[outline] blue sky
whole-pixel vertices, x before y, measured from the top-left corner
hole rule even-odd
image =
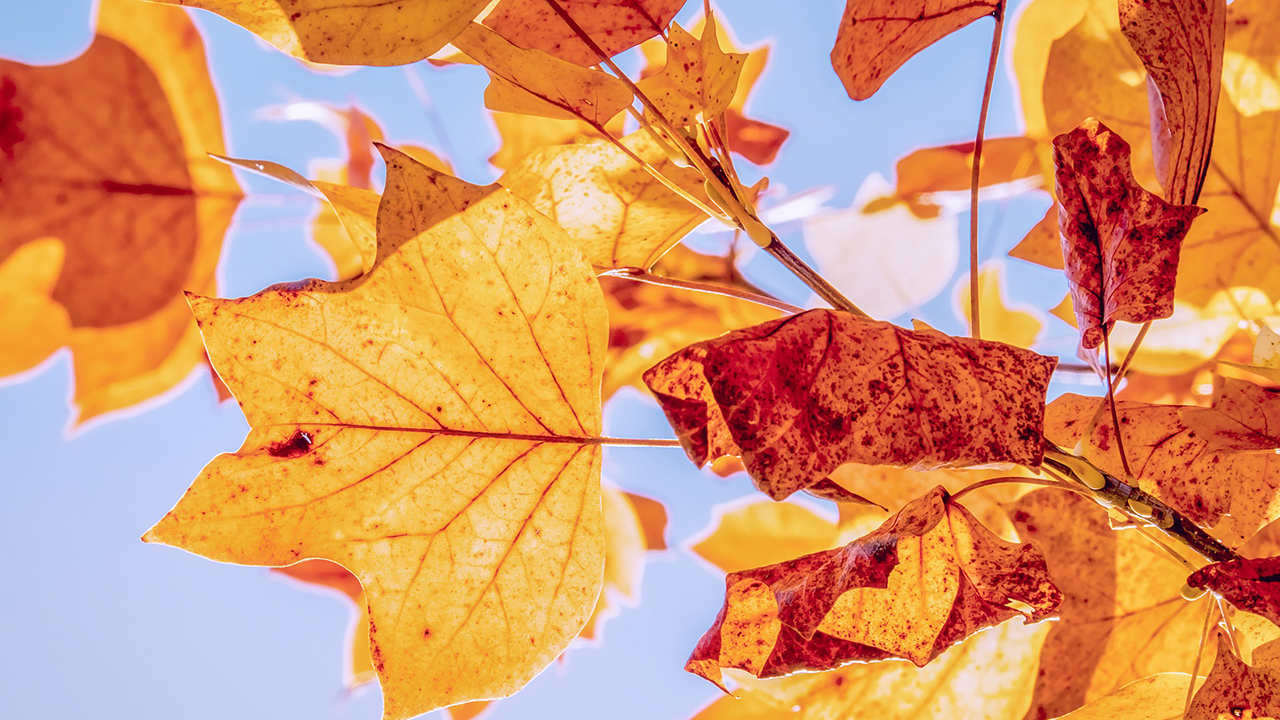
[[[162,403],[69,434],[70,360],[64,351],[19,381],[0,382],[0,566],[6,577],[0,603],[5,652],[0,653],[0,715],[12,718],[273,719],[290,718],[373,720],[380,716],[377,691],[344,697],[341,672],[349,607],[334,595],[305,591],[261,569],[218,564],[137,539],[168,510],[210,457],[237,448],[248,428],[235,404],[218,405],[209,380],[196,377]],[[787,3],[734,0],[722,14],[747,48],[772,38],[773,58],[749,105],[752,116],[787,127],[794,133],[766,175],[792,191],[831,185],[834,207],[845,207],[871,171],[891,177],[894,160],[915,147],[971,140],[977,117],[992,23],[982,20],[914,59],[871,100],[856,104],[846,96],[828,61],[843,3],[830,0]],[[362,69],[347,75],[316,74],[213,14],[197,13],[222,105],[230,155],[272,160],[304,171],[311,159],[340,157],[339,140],[317,125],[258,120],[259,108],[299,99],[358,104],[383,123],[391,141],[422,144],[447,153],[462,177],[480,183],[497,177],[486,161],[498,142],[483,105],[484,74],[473,67]],[[713,687],[680,669],[693,643],[715,616],[723,592],[722,577],[686,553],[673,551],[653,557],[645,572],[642,601],[605,625],[603,646],[578,648],[496,709],[491,718],[683,718],[717,695]],[[326,262],[307,241],[306,220],[313,207],[305,197],[269,180],[240,176],[250,194],[229,234],[220,271],[222,294],[244,296],[273,283],[326,274]],[[668,503],[670,543],[678,548],[707,525],[714,506],[751,493],[746,477],[722,480],[695,470],[678,450],[617,448],[606,451],[605,477]],[[91,1],[0,2],[0,56],[42,65],[66,61],[90,42]],[[625,393],[606,408],[607,434],[618,436],[670,436],[659,410],[637,393]],[[1042,195],[1009,203],[995,233],[982,236],[983,257],[1002,256],[1041,215],[1048,203]],[[1066,285],[1057,274],[1011,260],[1012,298],[1046,307],[1060,299]],[[804,303],[809,293],[764,256],[747,267],[753,281],[793,302]],[[988,136],[1018,132],[1013,92],[1003,68],[997,79]],[[944,330],[960,331],[948,291],[913,314]],[[439,112],[444,134],[435,131],[405,76],[417,73]],[[1071,356],[1073,334],[1057,320],[1043,351]],[[799,224],[776,228],[792,247],[803,252]],[[990,228],[996,205],[987,202],[983,228]]]

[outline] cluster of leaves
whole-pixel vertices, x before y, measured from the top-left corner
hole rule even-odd
[[[145,538],[227,562],[260,565],[346,593],[359,608],[349,682],[380,681],[389,720],[448,706],[464,718],[522,687],[579,637],[592,637],[619,598],[634,597],[645,551],[665,548],[663,506],[601,483],[601,454],[606,444],[674,444],[603,437],[601,401],[628,384],[651,389],[692,461],[747,473],[768,498],[725,514],[693,550],[726,572],[725,603],[685,667],[740,696],[716,701],[698,717],[1134,717],[1280,713],[1280,457],[1280,359],[1267,324],[1280,303],[1280,236],[1273,221],[1280,182],[1278,9],[1262,0],[1035,0],[1020,17],[1014,53],[1027,134],[918,151],[900,161],[895,186],[865,191],[845,224],[812,223],[825,269],[868,264],[865,236],[898,222],[952,229],[909,236],[902,257],[939,238],[955,253],[954,218],[940,203],[947,192],[995,187],[1053,192],[1055,205],[1012,255],[1064,271],[1071,295],[1054,313],[1079,327],[1079,354],[1106,386],[1106,396],[1045,398],[1058,361],[1033,351],[1042,320],[1002,305],[1000,266],[973,267],[967,292],[973,338],[875,321],[782,245],[756,207],[766,183],[743,184],[734,159],[770,163],[788,132],[746,116],[746,96],[765,64],[765,51],[735,52],[708,4],[699,28],[673,23],[683,0],[424,0],[336,6],[314,0],[175,0],[220,13],[301,60],[331,64],[400,65],[436,55],[487,69],[486,101],[504,138],[496,184],[471,185],[428,149],[385,145],[376,122],[355,110],[327,110],[349,143],[346,166],[308,177],[267,161],[226,158],[200,40],[182,10],[103,0],[96,42],[76,61],[47,69],[0,61],[0,376],[29,370],[65,344],[73,350],[80,419],[134,405],[210,363],[253,427],[240,450],[215,458]],[[241,300],[212,298],[220,241],[241,194],[228,165],[252,169],[301,188],[325,202],[313,237],[332,256],[338,280],[282,284]],[[852,99],[868,98],[913,54],[980,17],[996,18],[991,68],[1000,47],[1004,0],[849,0],[831,60]],[[689,231],[715,218],[781,261],[835,308],[802,311],[752,288],[733,261],[678,247]],[[800,491],[838,503],[838,524],[783,500]],[[885,301],[894,315],[942,289],[923,282]],[[639,44],[649,66],[634,82],[610,58]],[[86,122],[70,109],[92,92],[114,111]],[[371,176],[376,148],[387,168],[381,193]]]

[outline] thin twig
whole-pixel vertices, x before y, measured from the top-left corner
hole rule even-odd
[[[1110,371],[1111,363],[1111,355],[1109,345],[1109,334],[1104,331],[1103,340],[1106,374],[1104,380],[1108,390],[1107,400],[1113,422],[1113,428],[1122,465],[1127,478],[1133,478],[1134,474],[1131,469],[1128,461],[1123,439],[1123,434],[1117,411],[1115,395],[1115,388]]]
[[[995,24],[980,113],[973,151],[970,202],[970,236],[969,241],[971,338],[980,339],[979,258],[978,243],[979,218],[978,213],[981,160],[986,124],[1001,42],[1003,25],[1005,0],[1000,0],[993,13]]]
[[[951,499],[955,500],[970,492],[989,486],[1003,484],[1023,484],[1043,486],[1065,490],[1087,497],[1091,497],[1090,493],[1073,484],[1060,480],[1054,480],[1017,476],[1006,476],[1002,477],[991,478],[973,483],[962,488],[951,495]]]
[[[1197,675],[1210,626],[1210,621],[1214,604],[1211,600],[1206,603],[1206,612],[1199,643],[1192,669],[1189,685],[1184,706],[1184,716],[1189,712],[1190,706],[1193,698]]]
[[[1111,387],[1113,391],[1123,379],[1129,369],[1139,347],[1142,343],[1151,327],[1152,321],[1149,320],[1144,323],[1114,377],[1111,383]],[[1111,361],[1108,356],[1108,363]]]
[[[793,315],[804,311],[804,309],[775,298],[727,286],[672,278],[656,275],[639,268],[615,268],[599,273],[600,276],[616,277],[654,285],[676,288],[696,292],[707,293],[736,298],[779,310]]]

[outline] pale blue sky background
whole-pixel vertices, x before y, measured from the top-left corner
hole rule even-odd
[[[217,406],[211,383],[203,376],[144,412],[99,423],[69,436],[70,359],[61,353],[22,381],[0,384],[0,678],[0,717],[22,720],[58,719],[203,720],[316,719],[377,720],[381,706],[377,691],[344,698],[341,675],[349,605],[334,595],[303,591],[262,569],[217,564],[165,547],[143,545],[138,537],[168,510],[209,458],[237,447],[248,429],[235,403]],[[846,96],[828,61],[843,2],[818,0],[788,3],[736,0],[722,4],[723,16],[746,46],[774,39],[773,61],[751,100],[751,116],[786,126],[794,133],[766,174],[792,191],[827,185],[837,188],[834,207],[846,207],[868,172],[891,176],[894,160],[916,147],[971,139],[978,112],[992,21],[980,21],[908,63],[872,100],[856,104]],[[213,14],[197,13],[222,103],[231,156],[273,160],[304,171],[311,159],[342,155],[337,139],[314,124],[254,120],[255,109],[296,99],[359,103],[383,123],[392,142],[416,142],[447,152],[464,179],[485,183],[497,175],[486,161],[498,142],[482,102],[484,74],[473,68],[414,67],[443,118],[447,141],[433,131],[401,68],[363,69],[345,76],[318,75]],[[681,669],[687,653],[719,609],[723,578],[681,550],[652,556],[644,577],[642,602],[606,624],[603,647],[578,648],[491,714],[491,718],[684,718],[717,695],[713,687]],[[249,191],[267,194],[244,203],[225,247],[221,270],[223,295],[248,295],[272,283],[325,274],[326,262],[305,240],[310,203],[276,182],[241,175]],[[752,492],[745,475],[726,481],[696,471],[678,450],[607,449],[604,474],[621,485],[665,500],[671,517],[668,540],[677,548],[708,525],[713,506]],[[91,37],[90,0],[0,0],[0,56],[40,64],[66,61],[86,48]],[[635,392],[616,400],[607,409],[607,433],[619,436],[670,436],[659,411]],[[1009,204],[995,234],[982,237],[983,257],[1002,256],[1041,215],[1048,202],[1043,194]],[[1011,260],[1012,298],[1046,307],[1060,299],[1066,284],[1057,274]],[[809,292],[762,256],[747,269],[757,283],[799,304]],[[1018,131],[1011,86],[1003,68],[996,83],[989,137]],[[961,331],[947,292],[914,314],[945,330]],[[1055,319],[1043,351],[1071,356],[1075,336]],[[804,252],[799,224],[776,228],[794,249]],[[999,205],[987,202],[982,224],[989,227]]]

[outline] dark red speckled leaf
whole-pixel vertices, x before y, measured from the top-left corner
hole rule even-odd
[[[1192,407],[1181,410],[1181,419],[1201,436],[1209,451],[1226,453],[1239,452],[1265,452],[1280,448],[1280,389],[1265,388],[1246,381],[1230,378],[1217,378],[1212,409]]]
[[[1006,543],[983,526],[940,486],[913,501],[875,530],[845,546],[768,566],[728,574],[725,604],[712,627],[701,638],[685,668],[723,687],[721,669],[739,668],[759,677],[774,677],[798,671],[830,669],[851,662],[903,658],[923,667],[952,645],[980,630],[1021,615],[1027,621],[1041,620],[1056,609],[1063,596],[1049,578],[1043,555],[1035,545]],[[1029,612],[1010,607],[1010,600],[1027,604]]]
[[[999,4],[998,0],[848,0],[831,57],[833,67],[853,100],[864,100],[873,95],[892,74],[913,56],[944,37],[980,18],[994,13]]]
[[[1059,221],[1065,265],[1083,348],[1096,349],[1117,320],[1139,323],[1172,315],[1174,292],[1180,246],[1192,222],[1204,209],[1190,205],[1172,205],[1142,188],[1134,178],[1130,165],[1130,147],[1121,137],[1092,117],[1075,129],[1054,139]]]
[[[1238,718],[1251,717],[1259,719],[1280,716],[1280,645],[1273,641],[1258,647],[1253,653],[1253,666],[1247,665],[1234,655],[1227,642],[1219,642],[1217,657],[1210,673],[1196,694],[1185,716],[1186,720],[1218,720],[1222,718]]]
[[[688,347],[651,368],[644,376],[692,460],[700,466],[722,455],[740,455],[759,488],[777,500],[815,484],[845,462],[925,467],[978,465],[1003,461],[1036,467],[1042,459],[1041,429],[1046,388],[1057,361],[1011,345],[950,337],[932,330],[911,331],[832,310],[814,310],[729,333]]]
[[[1280,624],[1280,556],[1260,559],[1244,559],[1215,563],[1203,567],[1188,578],[1187,583],[1193,587],[1211,590],[1222,596],[1238,608],[1264,616],[1276,624]]]

